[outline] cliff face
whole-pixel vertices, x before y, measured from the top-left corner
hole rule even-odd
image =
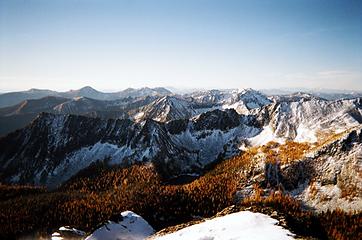
[[[0,146],[1,179],[13,182],[57,185],[97,160],[101,161],[105,160],[110,164],[130,165],[136,162],[145,162],[149,161],[155,163],[165,175],[172,176],[184,173],[196,172],[200,170],[206,165],[216,160],[225,153],[227,146],[236,143],[233,147],[233,151],[238,152],[237,143],[243,139],[258,133],[259,129],[252,125],[254,123],[240,121],[241,117],[236,113],[218,111],[212,114],[208,114],[199,119],[187,120],[181,129],[177,122],[161,123],[149,119],[139,123],[135,123],[130,120],[111,119],[107,120],[71,115],[58,115],[46,113],[42,113],[27,127],[10,134],[0,139]],[[229,121],[221,122],[215,122],[215,117],[220,120],[225,114],[229,116]]]

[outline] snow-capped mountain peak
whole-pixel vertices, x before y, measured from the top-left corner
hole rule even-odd
[[[175,96],[164,96],[154,101],[148,105],[140,109],[140,110],[134,117],[135,121],[140,121],[144,120],[148,118],[153,119],[160,122],[166,122],[171,120],[182,119],[187,119],[196,114],[189,102],[183,99],[179,98]]]

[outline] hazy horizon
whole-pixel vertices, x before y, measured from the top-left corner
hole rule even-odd
[[[247,88],[260,89],[301,88],[321,88],[362,92],[362,2],[353,0],[345,1],[334,0],[276,1],[241,1],[229,0],[225,1],[203,0],[169,1],[159,0],[155,1],[73,0],[55,1],[35,0],[0,0],[0,92],[18,91],[35,88],[63,91],[89,86],[102,91],[116,91],[128,88],[171,86],[181,89]]]
[[[156,86],[152,87],[148,86],[138,87],[130,87],[118,89],[104,88],[99,89],[92,86],[87,85],[79,88],[52,89],[50,88],[32,88],[24,89],[6,90],[0,89],[0,94],[15,92],[20,92],[34,90],[34,89],[39,90],[47,90],[59,92],[75,91],[83,88],[90,87],[100,92],[107,93],[119,92],[131,88],[135,89],[146,88],[164,88],[176,94],[181,94],[190,93],[198,91],[219,90],[226,90],[237,89],[241,90],[244,89],[248,89],[247,87],[243,88],[244,87],[234,88],[179,88],[171,86]],[[283,92],[288,93],[300,92],[319,93],[362,93],[362,90],[350,89],[342,89],[320,88],[316,88],[294,87],[290,88],[286,87],[279,88],[250,88],[262,92],[277,92],[282,94]]]

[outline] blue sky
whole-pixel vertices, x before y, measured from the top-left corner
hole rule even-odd
[[[34,87],[62,90],[73,89],[88,85],[103,90],[117,90],[129,87],[156,86],[172,86],[182,88],[232,88],[236,87],[269,88],[292,87],[327,88],[362,90],[362,1],[334,0],[291,0],[287,1],[269,0],[236,1],[230,0],[166,0],[162,1],[154,0],[118,0],[0,0],[0,90],[19,90]]]

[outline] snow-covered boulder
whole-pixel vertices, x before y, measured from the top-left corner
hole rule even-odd
[[[249,239],[258,240],[265,239],[271,240],[275,239],[276,240],[293,239],[294,234],[280,226],[276,225],[278,221],[264,214],[247,211],[243,211],[231,214],[209,220],[180,230],[173,233],[155,237],[150,239],[157,240],[172,240],[176,239],[181,240],[197,240],[201,239],[206,240],[242,240]]]
[[[130,211],[122,212],[118,219],[114,219],[110,221],[106,224],[94,231],[91,235],[86,238],[86,240],[142,240],[153,234],[155,232],[153,228],[140,216]]]
[[[69,240],[84,239],[84,238],[86,234],[85,232],[68,226],[63,226],[58,229],[58,231],[54,232],[51,237],[51,240],[60,240],[65,239]]]

